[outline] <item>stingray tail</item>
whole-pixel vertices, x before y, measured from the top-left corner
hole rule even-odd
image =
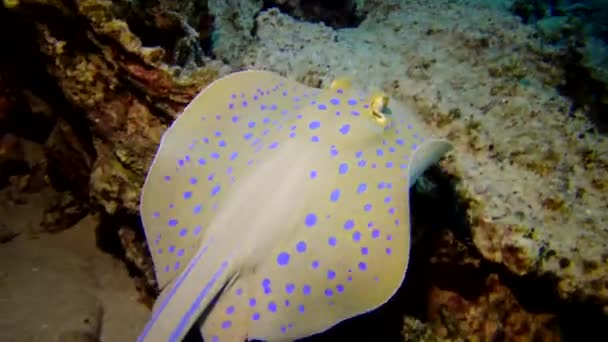
[[[205,310],[212,306],[216,299],[235,274],[232,267],[233,261],[229,258],[223,260],[213,257],[213,250],[208,251],[209,248],[215,249],[212,238],[206,245],[202,246],[173,284],[165,289],[166,293],[159,297],[161,301],[155,305],[155,309],[149,321],[138,338],[136,342],[180,342],[188,332],[191,327]],[[201,283],[201,279],[205,278],[206,282]]]

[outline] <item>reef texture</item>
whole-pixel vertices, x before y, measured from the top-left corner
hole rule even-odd
[[[548,279],[546,291],[554,290],[564,302],[580,302],[608,309],[608,138],[600,132],[588,106],[573,106],[573,101],[558,92],[559,87],[572,89],[571,50],[546,43],[538,33],[541,27],[524,25],[504,7],[486,7],[483,1],[347,1],[325,13],[320,2],[305,8],[302,1],[265,1],[245,0],[185,2],[20,0],[6,1],[0,11],[0,27],[6,32],[23,31],[19,39],[5,34],[0,43],[17,57],[0,56],[0,181],[22,191],[48,181],[61,193],[45,215],[46,229],[54,232],[69,226],[88,210],[102,211],[101,235],[112,236],[105,247],[118,245],[130,265],[139,272],[141,290],[154,293],[155,285],[151,263],[137,218],[140,186],[165,128],[196,93],[213,80],[239,67],[269,69],[316,87],[327,86],[334,77],[348,76],[365,89],[382,89],[394,97],[415,107],[431,129],[455,143],[455,150],[440,164],[458,201],[451,203],[463,209],[464,232],[457,219],[441,228],[462,233],[466,248],[456,242],[450,244],[450,267],[494,267],[493,272],[486,272],[475,296],[463,297],[462,293],[434,284],[425,304],[430,327],[407,318],[403,334],[406,340],[443,340],[476,335],[477,340],[501,339],[557,341],[551,313],[529,313],[502,281],[504,277]],[[44,159],[27,158],[27,140],[44,144]],[[602,49],[590,44],[595,60],[604,61]],[[594,61],[594,75],[605,75],[607,69]],[[307,23],[280,12],[275,5],[299,18],[323,23]],[[11,239],[14,234],[0,227],[0,239]],[[472,258],[453,254],[463,250],[476,255]],[[414,260],[407,278],[417,276]],[[432,176],[427,185],[433,190]]]
[[[91,205],[92,209],[114,216],[136,216],[138,212],[139,193],[145,174],[167,125],[202,87],[229,71],[223,64],[202,56],[197,65],[196,58],[182,67],[165,63],[183,55],[196,56],[196,49],[179,50],[181,54],[158,47],[144,47],[138,37],[131,32],[125,21],[117,19],[116,14],[124,11],[120,4],[107,1],[16,1],[0,11],[0,24],[4,32],[21,30],[24,34],[16,38],[5,37],[3,43],[7,51],[14,51],[16,57],[3,56],[2,80],[8,82],[16,94],[5,94],[0,102],[9,130],[38,132],[40,136],[33,139],[44,144],[49,181],[58,189],[73,192],[80,201]],[[19,149],[11,135],[4,135],[1,144],[7,152],[0,154],[0,164],[19,168]],[[148,11],[154,12],[157,26],[167,29],[177,21],[175,10],[160,4]],[[62,218],[49,215],[46,220],[50,223],[60,220],[71,221],[59,224],[65,228],[79,215],[76,209],[68,209],[69,201],[58,201],[56,212],[63,212]],[[130,262],[141,264],[136,259],[146,257],[137,246],[126,244],[125,249],[136,249],[140,255]],[[18,119],[21,112],[32,113],[25,122]],[[41,97],[23,95],[31,88]],[[153,277],[148,277],[149,287],[155,286]],[[108,227],[112,231],[117,235],[118,227]],[[6,180],[9,175],[0,175],[0,180]],[[51,107],[46,111],[36,109],[40,107]],[[136,225],[130,228],[140,231]],[[183,37],[174,38],[179,42]]]

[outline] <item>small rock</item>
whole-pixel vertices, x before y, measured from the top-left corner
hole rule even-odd
[[[0,222],[0,244],[8,243],[9,242],[19,235],[19,233],[15,232],[4,224]]]
[[[25,159],[25,155],[22,142],[19,138],[12,134],[8,133],[0,137],[0,187],[6,186],[8,181],[11,176],[19,174],[25,174],[28,170],[28,165]]]
[[[41,226],[47,231],[53,233],[61,231],[71,227],[83,218],[85,217],[88,212],[86,207],[82,203],[75,199],[73,195],[69,192],[64,192],[57,195],[51,202],[49,206],[44,212]]]

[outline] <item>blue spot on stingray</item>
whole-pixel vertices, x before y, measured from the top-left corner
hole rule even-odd
[[[196,177],[191,177],[190,180],[190,184],[194,185],[195,184],[199,181],[198,180]]]
[[[343,124],[339,130],[341,134],[345,135],[349,133],[350,129],[350,125],[348,124],[344,124],[344,126]]]
[[[346,163],[342,163],[341,165],[340,163],[339,169],[339,173],[342,174],[346,174],[348,171],[348,164]]]
[[[306,251],[307,247],[307,246],[306,242],[302,241],[300,241],[296,244],[296,248],[297,252],[302,253]]]
[[[220,131],[216,131],[215,134],[216,137],[221,137],[222,133]]]
[[[334,105],[338,105],[340,104],[340,100],[337,98],[332,98],[330,101],[331,104]]]
[[[317,220],[317,216],[313,213],[308,213],[305,219],[305,222],[306,226],[311,227],[312,227],[316,224]]]
[[[176,226],[178,224],[178,220],[176,219],[171,219],[168,221],[168,225],[171,226]]]
[[[289,253],[285,252],[281,252],[278,256],[277,258],[277,262],[279,266],[285,266],[289,263],[290,257]]]
[[[373,239],[377,239],[380,235],[380,231],[378,229],[374,229],[372,232],[372,237]]]
[[[302,289],[302,293],[305,295],[310,295],[311,291],[311,286],[307,284],[305,284]]]
[[[202,230],[202,226],[198,225],[200,226],[196,226],[193,231],[194,235],[198,235],[201,231]]]
[[[339,153],[338,150],[334,149],[336,148],[331,148],[333,149],[330,149],[330,154],[332,157],[336,157]]]
[[[209,180],[207,181],[212,181],[214,179],[215,173],[213,172],[211,173],[210,173],[207,179]]]
[[[315,179],[317,175],[317,171],[313,170],[310,172],[310,177],[311,179]]]
[[[392,249],[390,248],[386,248],[385,251],[387,255],[391,255],[392,253]]]
[[[238,157],[238,152],[233,152],[230,157],[230,161],[232,161]]]
[[[340,293],[342,293],[344,290],[344,286],[342,284],[338,284],[337,286],[336,284],[336,290]]]
[[[311,264],[311,266],[314,268],[312,269],[317,269],[319,266],[319,262],[318,260],[314,260]]]
[[[403,139],[399,138],[395,140],[396,144],[400,145],[404,145],[404,143]]]
[[[239,117],[237,116],[233,116],[232,118],[232,122],[235,123],[237,123],[239,119]]]
[[[367,189],[367,184],[365,183],[361,183],[358,185],[357,192],[358,193],[362,193],[366,191]]]
[[[385,182],[381,181],[383,182],[381,182],[377,185],[378,189],[383,189],[385,186]]]
[[[333,290],[328,288],[329,289],[324,290],[326,291],[324,292],[327,297],[329,297],[333,296]]]
[[[230,321],[224,321],[222,324],[222,328],[224,329],[228,329],[232,326],[232,322]]]
[[[309,125],[309,127],[312,131],[313,130],[320,128],[320,122],[318,121],[311,121]]]
[[[192,196],[192,191],[187,191],[183,193],[183,198],[186,199],[190,199]]]
[[[357,151],[355,154],[356,158],[361,158],[363,154],[363,152],[361,151]]]
[[[366,164],[366,160],[359,160],[358,165],[360,167],[364,167]]]
[[[235,312],[235,308],[234,306],[230,306],[228,307],[227,307],[225,311],[227,313],[225,314],[231,315]]]
[[[336,246],[337,242],[337,241],[336,237],[332,236],[328,238],[328,244],[333,247]]]
[[[367,268],[367,264],[364,262],[359,262],[358,267],[361,271],[365,271]]]
[[[324,104],[320,104],[316,107],[320,110],[326,110],[327,108],[328,107]]]
[[[173,253],[174,252],[176,247],[174,245],[170,245],[168,248],[168,252],[171,253]]]
[[[271,110],[273,111],[278,109],[278,106],[275,104],[271,104],[270,109]]]
[[[327,279],[329,280],[333,280],[336,276],[336,272],[332,270],[328,270],[327,275]]]
[[[211,196],[215,196],[221,189],[220,185],[218,184],[216,185],[215,185],[211,192]]]
[[[316,136],[312,136],[311,139],[312,142],[319,142],[319,137],[315,135]]]
[[[256,321],[260,319],[260,313],[256,312],[252,315],[252,320],[255,320]]]
[[[354,99],[353,98],[349,99],[347,103],[352,106],[356,105],[357,103],[358,102]]]
[[[296,133],[295,132],[291,132],[289,135],[290,138],[294,138],[296,135]]]
[[[394,164],[392,163],[394,162],[388,162],[384,165],[388,168],[392,168]]]
[[[218,159],[220,157],[219,153],[215,152],[213,152],[212,151],[211,156],[213,159]]]
[[[272,142],[269,146],[269,149],[274,149],[278,147],[279,143],[276,141]]]
[[[361,254],[364,255],[368,255],[369,251],[368,247],[362,247],[361,250]]]
[[[256,303],[256,299],[254,298],[250,298],[249,301],[249,306],[251,307],[255,307]]]
[[[185,166],[184,165],[184,160],[180,159],[178,161],[178,165],[181,167]]]
[[[199,214],[202,210],[202,205],[200,204],[196,204],[193,210],[194,215],[195,214]]]
[[[248,124],[249,129],[250,128],[254,128],[256,124],[255,123],[254,121],[250,121]]]
[[[242,104],[243,107],[247,107],[248,106],[248,102],[247,101],[243,101]]]
[[[267,124],[271,121],[270,118],[267,117],[263,119],[263,123],[266,124]]]
[[[296,287],[295,284],[291,283],[287,283],[285,287],[285,290],[287,294],[292,294],[295,290]]]
[[[301,313],[304,313],[305,311],[305,306],[302,304],[301,303],[298,307],[298,311]]]
[[[198,164],[201,165],[201,166],[206,164],[206,160],[203,158],[199,158],[198,160]]]
[[[272,302],[269,302],[268,306],[268,310],[271,312],[276,312],[277,308],[276,304],[275,303],[271,301]]]
[[[186,235],[188,231],[187,228],[182,228],[179,233],[180,236],[182,237]]]
[[[389,151],[390,153],[394,153],[396,151],[394,147],[390,146],[392,147],[389,147]]]
[[[377,156],[383,156],[383,150],[379,148],[376,152]]]
[[[386,198],[385,196],[384,203],[390,203],[392,199],[392,198],[391,196],[387,196]]]
[[[333,202],[337,202],[339,200],[340,196],[340,190],[338,189],[334,189],[336,190],[333,190],[330,196],[330,200]]]
[[[349,230],[353,228],[354,226],[354,221],[352,219],[348,219],[344,224],[344,226],[343,226],[345,230]]]

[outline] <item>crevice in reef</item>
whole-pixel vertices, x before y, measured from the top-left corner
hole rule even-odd
[[[593,78],[589,69],[583,65],[582,61],[583,57],[581,53],[576,51],[576,49],[570,49],[562,65],[564,72],[564,82],[557,87],[561,94],[571,99],[573,103],[572,111],[578,108],[585,108],[584,111],[602,134],[608,134],[608,102],[605,98],[608,91],[608,85]]]
[[[211,35],[213,28],[213,18],[209,13],[206,1],[176,3],[160,0],[152,3],[137,1],[120,1],[114,4],[113,11],[119,17],[123,18],[128,25],[130,30],[141,40],[143,46],[160,46],[166,51],[163,62],[173,65],[186,66],[190,63],[200,67],[203,63],[203,57],[212,55],[212,44]]]
[[[79,164],[81,171],[65,173],[64,168],[77,165],[78,161],[71,159],[69,164],[65,159],[66,151],[57,150],[67,148],[74,152],[79,148],[83,148],[82,152],[94,160],[95,155],[89,123],[79,110],[67,102],[61,89],[45,68],[50,62],[41,52],[37,43],[38,37],[30,20],[24,20],[22,16],[11,15],[2,8],[0,12],[0,28],[5,32],[18,31],[20,35],[4,35],[1,43],[4,50],[12,53],[1,54],[0,61],[3,81],[12,88],[14,109],[5,114],[7,119],[1,124],[0,133],[10,132],[21,138],[45,145],[45,152],[47,159],[46,172],[53,187],[59,191],[72,191],[82,200],[86,201],[90,169],[90,165],[85,161]],[[64,19],[59,11],[50,9],[44,13],[49,24],[58,30],[59,34],[69,40],[71,45],[82,47],[86,51],[95,50],[94,46],[82,39],[71,31],[66,29]],[[83,177],[77,179],[67,175],[79,175]],[[78,144],[67,143],[71,139]],[[60,117],[54,113],[61,113]]]
[[[352,0],[326,1],[320,1],[316,0],[310,1],[303,0],[289,1],[263,0],[263,10],[271,8],[277,8],[282,12],[299,19],[315,23],[321,22],[330,27],[335,29],[352,27],[356,27],[364,20],[364,16],[361,16],[356,13],[356,3]]]

